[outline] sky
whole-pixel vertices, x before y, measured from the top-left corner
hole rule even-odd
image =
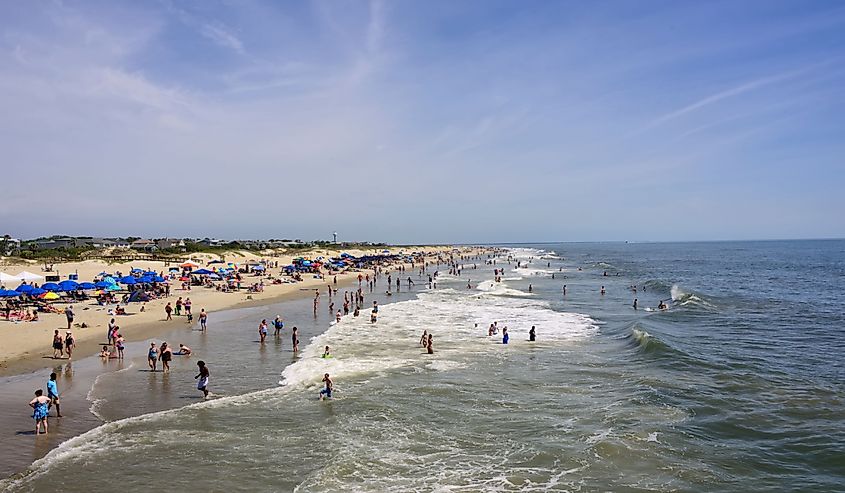
[[[0,233],[22,238],[53,234],[110,236],[331,239],[401,243],[464,243],[566,241],[663,241],[845,237],[845,3],[834,1],[463,1],[119,1],[8,1],[0,6]]]

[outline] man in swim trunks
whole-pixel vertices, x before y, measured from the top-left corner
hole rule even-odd
[[[203,392],[204,398],[208,398],[209,392],[207,388],[209,381],[210,373],[204,361],[200,360],[197,364],[199,368],[199,374],[194,379],[199,379],[197,385],[197,389]]]
[[[53,354],[53,359],[61,358],[63,356],[64,346],[63,338],[59,333],[58,329],[54,330],[54,335],[52,345],[54,353]]]
[[[62,417],[60,410],[60,398],[56,383],[57,375],[54,371],[50,375],[49,379],[47,383],[47,396],[50,400],[50,403],[56,407],[57,417]]]
[[[325,373],[324,377],[322,381],[325,385],[325,388],[320,391],[320,400],[323,400],[325,398],[331,399],[332,397],[333,383],[330,377],[329,373]]]

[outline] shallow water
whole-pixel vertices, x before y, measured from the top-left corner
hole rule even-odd
[[[223,491],[845,491],[845,415],[842,354],[845,241],[739,243],[522,245],[515,253],[525,265],[518,269],[499,258],[497,266],[507,268],[504,283],[492,283],[492,267],[465,268],[460,277],[441,275],[436,290],[427,291],[414,273],[415,291],[392,296],[375,324],[369,323],[369,310],[330,326],[324,297],[316,320],[310,314],[310,300],[214,314],[208,335],[187,329],[175,343],[185,342],[198,353],[191,358],[177,357],[171,375],[144,372],[143,352],[122,371],[102,375],[90,393],[92,409],[108,423],[68,442],[35,463],[27,475],[2,485],[10,491],[43,491],[68,488],[104,491],[114,488],[100,473],[113,470],[121,488],[148,488],[152,477],[165,478],[171,488]],[[263,348],[257,342],[257,321],[283,313],[288,323],[279,345],[271,336]],[[194,386],[195,362],[202,357],[211,366],[211,389],[221,397],[201,402]],[[335,398],[323,403],[316,398],[324,372],[330,372],[336,384]],[[512,334],[508,345],[487,336],[487,326],[495,320]],[[290,351],[290,326],[300,326],[303,351],[296,359]],[[422,330],[433,332],[435,355],[427,355],[417,344]],[[537,326],[538,342],[526,341],[530,325]],[[334,358],[320,359],[325,344],[333,348]],[[669,300],[669,311],[654,310],[660,300]],[[630,307],[637,296],[640,310]]]

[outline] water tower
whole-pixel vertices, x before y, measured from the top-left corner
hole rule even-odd
[[[337,232],[334,232],[333,235],[333,243],[337,244]]]

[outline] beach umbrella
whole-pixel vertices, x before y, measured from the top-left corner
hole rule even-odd
[[[99,272],[98,276],[103,277],[109,276],[110,274],[104,271],[100,273]]]
[[[104,281],[100,281],[96,283],[95,282],[95,287],[98,288],[105,288],[109,286],[115,284]]]
[[[158,276],[157,275],[153,277],[152,281],[158,283],[165,282],[166,280],[164,277]]]
[[[26,294],[30,293],[33,289],[36,289],[32,286],[27,284],[22,284],[16,288],[15,291],[19,293],[23,293]]]
[[[186,261],[185,263],[181,264],[180,263],[180,267],[185,268],[198,268],[199,266],[200,265],[192,261]]]
[[[142,274],[145,276],[156,276],[158,273],[154,271],[147,271]]]
[[[97,287],[94,283],[88,282],[84,282],[79,284],[78,288],[80,289],[87,290],[94,289]]]
[[[200,270],[193,271],[192,274],[199,275],[208,275],[213,273],[214,272],[207,269],[198,269]]]
[[[136,284],[137,282],[135,278],[131,276],[125,276],[120,279],[119,282],[123,284],[132,285]]]
[[[19,296],[22,294],[18,292],[13,290],[0,289],[0,298],[7,298]]]
[[[142,269],[138,268],[134,268],[129,272],[134,273],[142,273],[143,271]]]
[[[53,292],[46,292],[40,296],[41,299],[48,300],[55,300],[60,299],[60,297],[57,293]]]
[[[141,277],[136,280],[139,283],[149,283],[153,282],[153,278],[154,277],[145,275]]]
[[[77,289],[79,285],[79,283],[75,281],[71,280],[66,280],[58,283],[59,287],[61,291],[72,291]]]
[[[31,296],[36,297],[48,292],[46,290],[39,288],[35,288],[27,294]]]
[[[57,291],[61,289],[59,285],[55,283],[46,283],[42,285],[41,284],[41,288],[47,291]]]

